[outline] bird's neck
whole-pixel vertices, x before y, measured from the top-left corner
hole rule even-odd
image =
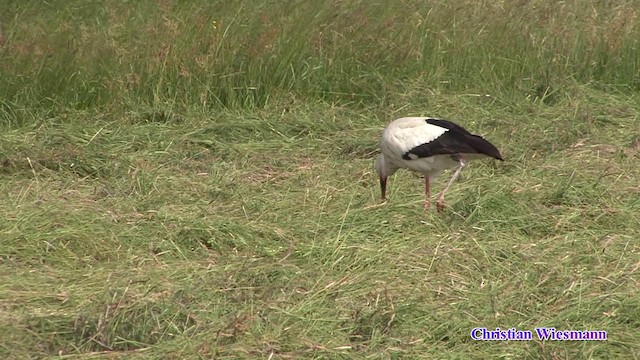
[[[385,156],[381,153],[376,162],[376,168],[378,172],[378,173],[381,177],[386,178],[394,174],[398,169],[398,167],[393,165],[393,164],[386,160]]]

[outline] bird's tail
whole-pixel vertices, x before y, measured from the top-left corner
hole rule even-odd
[[[504,160],[499,150],[491,143],[485,139],[480,136],[474,135],[469,135],[468,140],[469,144],[479,153],[489,156],[502,161]]]

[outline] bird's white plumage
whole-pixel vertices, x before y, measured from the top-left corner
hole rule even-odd
[[[391,150],[400,154],[400,156],[413,148],[432,141],[444,134],[448,129],[435,125],[427,123],[428,117],[407,117],[398,119],[393,122],[384,130],[381,141]]]

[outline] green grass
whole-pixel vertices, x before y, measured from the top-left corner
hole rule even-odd
[[[140,2],[73,1],[62,2],[6,1],[0,5],[4,41],[0,46],[0,357],[4,359],[44,358],[436,358],[575,359],[640,358],[640,169],[640,69],[637,1],[602,3],[527,1],[503,5],[468,1],[454,5],[441,1],[217,2],[145,1]],[[390,201],[381,205],[373,164],[382,127],[392,119],[409,115],[429,115],[449,118],[499,145],[506,162],[472,162],[449,192],[444,213],[422,211],[422,180],[405,171],[390,179]],[[607,342],[474,342],[469,335],[473,327],[531,330],[540,326],[608,331]]]

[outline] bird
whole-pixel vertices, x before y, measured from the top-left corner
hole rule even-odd
[[[431,193],[430,184],[433,179],[444,171],[450,169],[455,169],[452,177],[438,196],[436,202],[437,210],[442,211],[444,207],[444,196],[469,160],[484,158],[493,158],[504,162],[501,152],[491,143],[482,137],[471,133],[462,127],[448,120],[429,117],[403,117],[393,121],[384,129],[380,141],[380,154],[376,161],[375,166],[379,176],[382,201],[386,201],[387,178],[401,168],[407,169],[425,175],[425,198],[424,209],[429,210]]]

